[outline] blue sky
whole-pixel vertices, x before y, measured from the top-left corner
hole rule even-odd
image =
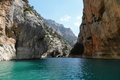
[[[71,28],[75,35],[77,36],[79,32],[79,26],[81,22],[82,13],[83,9],[83,3],[82,1],[84,0],[29,0],[30,5],[35,7],[33,8],[36,10],[37,10],[38,13],[42,16],[47,19],[51,19],[56,21],[56,22],[64,25],[65,27],[70,28]]]

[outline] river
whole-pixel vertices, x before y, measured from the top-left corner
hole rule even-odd
[[[28,60],[10,61],[6,61],[0,62],[0,80],[120,80],[120,60],[107,60],[93,59],[75,58],[46,58],[48,59],[32,60]]]

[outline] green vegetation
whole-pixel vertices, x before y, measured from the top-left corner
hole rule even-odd
[[[67,45],[68,45],[67,41],[60,35],[56,32],[50,27],[44,23],[43,25],[44,25],[45,30],[46,34],[45,39],[48,45],[48,46],[50,49],[56,47],[61,44],[63,45],[61,46],[62,48],[61,47],[63,54],[61,55],[66,56],[67,54],[66,50],[67,52],[68,50]],[[56,45],[56,46],[55,47],[55,45]],[[48,52],[49,52],[49,51],[48,50]]]
[[[13,0],[11,0],[10,3],[11,5],[13,2]]]
[[[29,11],[32,15],[34,7],[32,6],[30,7],[28,7],[24,8],[24,19],[26,16],[26,11]]]
[[[3,5],[4,3],[4,2],[0,0],[0,5]]]
[[[22,0],[27,3],[28,3],[28,0]]]

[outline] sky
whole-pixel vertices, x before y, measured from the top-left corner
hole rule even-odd
[[[78,36],[79,32],[79,27],[81,23],[82,19],[83,7],[83,0],[29,0],[30,5],[33,6],[34,6],[34,8],[40,15],[46,19],[51,19],[57,22],[58,23],[62,24],[67,28],[71,28],[71,29],[76,36]]]

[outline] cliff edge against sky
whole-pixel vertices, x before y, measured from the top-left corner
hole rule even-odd
[[[29,5],[28,0],[0,0],[0,61],[3,60],[20,59],[34,59],[44,57],[65,57],[69,55],[70,48],[71,48],[69,44],[60,36],[56,33],[44,23],[41,16]]]
[[[78,55],[82,55],[82,57],[97,58],[114,59],[120,59],[120,0],[83,0],[84,4],[83,14],[82,21],[80,28],[80,31],[78,41],[76,45],[74,47],[71,52],[71,54],[77,53]],[[78,53],[75,51],[78,51],[82,53]],[[82,48],[80,47],[83,46]]]

